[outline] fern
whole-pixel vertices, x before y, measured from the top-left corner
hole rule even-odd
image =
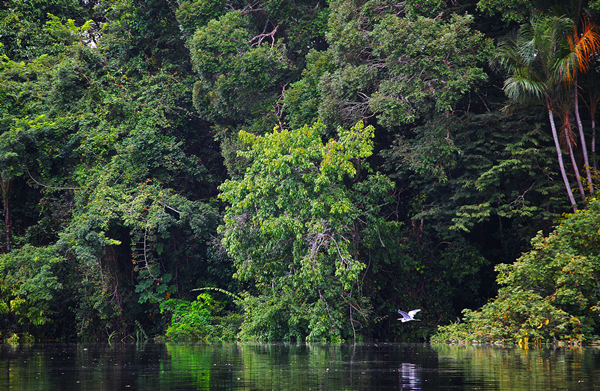
[[[201,288],[194,289],[191,291],[195,291],[210,290],[217,291],[228,295],[234,298],[238,301],[240,301],[243,299],[242,298],[226,290],[220,288],[214,287],[205,287]]]

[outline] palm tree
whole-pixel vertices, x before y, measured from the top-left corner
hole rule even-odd
[[[582,150],[584,159],[585,169],[590,193],[593,193],[593,186],[587,147],[579,112],[578,95],[578,73],[583,73],[587,71],[592,57],[600,46],[600,35],[597,31],[597,26],[583,18],[581,32],[579,32],[577,27],[574,23],[572,34],[567,37],[568,49],[566,56],[561,59],[557,64],[559,74],[567,86],[573,86],[573,106]]]
[[[597,70],[592,70],[592,72],[587,73],[585,82],[587,93],[587,102],[584,98],[584,102],[587,106],[591,121],[591,146],[590,148],[592,164],[594,171],[598,170],[596,158],[596,153],[595,128],[596,122],[595,120],[597,108],[600,103],[600,72]]]
[[[561,144],[567,147],[568,154],[570,157],[573,170],[576,180],[583,202],[585,202],[586,198],[584,187],[582,183],[580,173],[574,151],[573,147],[576,143],[575,136],[571,124],[571,109],[573,105],[571,90],[559,90],[555,99],[555,110],[561,119],[562,125],[560,128],[559,137]]]
[[[577,205],[571,189],[564,165],[561,147],[553,112],[555,95],[560,88],[559,66],[564,39],[572,26],[572,21],[568,18],[553,16],[549,17],[534,17],[528,24],[522,25],[516,36],[509,37],[499,43],[493,63],[508,71],[509,75],[504,84],[504,90],[511,102],[520,102],[530,100],[536,101],[543,104],[547,111],[557,155],[560,171],[573,211],[577,212]]]

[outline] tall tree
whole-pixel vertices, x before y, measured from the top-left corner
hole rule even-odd
[[[594,170],[598,170],[596,151],[596,114],[598,106],[600,103],[600,74],[596,68],[595,68],[585,74],[584,84],[587,88],[586,89],[587,94],[583,94],[583,100],[588,109],[591,123],[591,133],[590,148],[592,165]]]
[[[330,45],[327,53],[314,54],[310,57],[305,79],[293,85],[286,96],[286,104],[293,118],[300,116],[306,119],[306,114],[293,112],[297,110],[304,112],[309,111],[303,100],[318,97],[313,114],[318,115],[332,132],[339,125],[349,126],[359,120],[364,120],[389,131],[396,131],[404,125],[414,123],[426,114],[451,112],[462,96],[473,87],[487,78],[481,66],[491,49],[491,42],[478,32],[471,29],[473,18],[468,15],[461,16],[453,14],[446,18],[427,17],[405,9],[401,6],[383,5],[376,1],[363,2],[348,0],[339,0],[332,3],[327,39]]]
[[[561,80],[559,76],[558,67],[561,61],[562,47],[566,34],[572,26],[570,19],[562,17],[535,17],[528,24],[522,25],[516,37],[510,37],[500,42],[494,61],[510,73],[504,84],[504,90],[511,101],[515,102],[531,100],[537,100],[545,106],[550,124],[561,174],[573,211],[577,211],[577,206],[566,172],[558,133],[554,118],[554,101],[557,95],[557,89],[561,88]]]
[[[579,32],[576,24],[573,25],[573,32],[567,37],[569,52],[561,62],[559,66],[562,77],[565,82],[573,87],[573,106],[583,155],[588,186],[590,193],[593,193],[593,186],[587,145],[579,110],[579,99],[578,74],[587,72],[589,65],[600,46],[600,35],[597,30],[597,26],[592,23],[585,18],[582,18],[582,27]]]
[[[240,135],[250,148],[240,153],[250,163],[242,180],[227,180],[221,187],[221,198],[229,203],[225,216],[223,244],[235,262],[237,279],[254,281],[260,293],[258,297],[246,296],[245,307],[247,312],[242,331],[244,338],[267,339],[306,339],[310,341],[337,341],[354,337],[368,321],[369,303],[363,302],[362,283],[368,262],[363,253],[365,242],[375,239],[383,220],[380,216],[379,205],[393,186],[386,176],[370,173],[366,160],[372,153],[373,128],[358,124],[349,131],[340,129],[337,139],[322,143],[324,125],[319,123],[294,130],[276,129],[273,133],[260,137],[242,131]]]

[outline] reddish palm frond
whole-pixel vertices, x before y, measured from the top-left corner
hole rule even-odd
[[[569,59],[565,71],[564,80],[569,83],[573,82],[577,72],[586,72],[588,69],[592,55],[600,48],[600,34],[596,25],[583,17],[581,33],[578,32],[575,26],[573,36],[568,37],[568,42],[572,58]]]

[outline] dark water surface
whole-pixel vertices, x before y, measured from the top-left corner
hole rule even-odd
[[[589,348],[551,348],[529,349],[468,346],[433,346],[426,344],[394,344],[379,343],[358,345],[218,344],[142,344],[138,345],[74,344],[0,345],[0,390],[307,390],[600,390],[600,350]]]

